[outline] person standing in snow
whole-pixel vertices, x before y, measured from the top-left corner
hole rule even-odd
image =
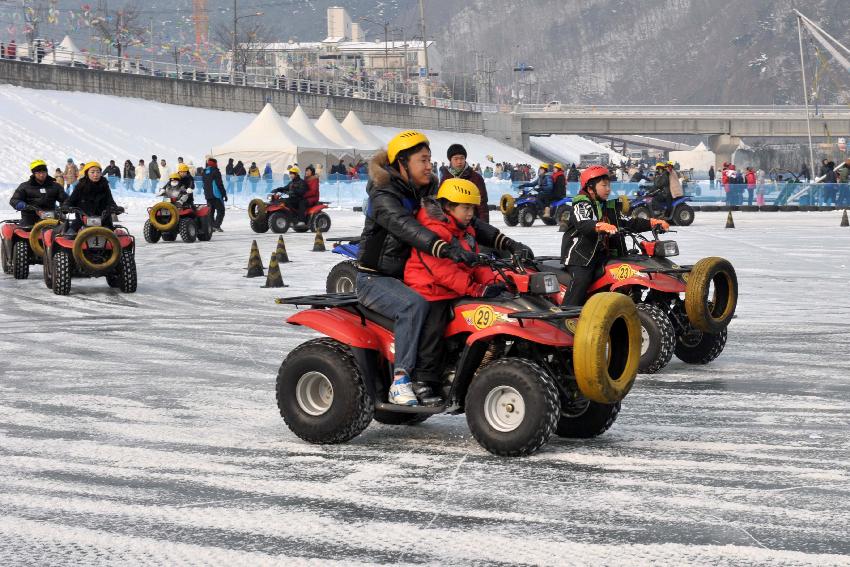
[[[130,191],[133,187],[133,182],[135,178],[136,171],[130,159],[124,161],[123,171],[124,187],[125,191]]]
[[[79,175],[79,169],[75,164],[72,158],[68,158],[63,174],[67,188],[70,192],[77,182]]]
[[[171,173],[171,169],[167,166],[165,158],[160,160],[160,171],[161,179],[165,179],[170,178]]]
[[[239,159],[234,167],[235,184],[236,186],[234,194],[238,201],[238,195],[242,193],[243,187],[244,182],[247,175],[247,172],[242,161]]]
[[[716,176],[714,167],[715,166],[711,165],[708,171],[708,176],[710,183],[710,188],[713,189],[715,184],[715,180]]]
[[[147,181],[147,174],[148,168],[147,168],[143,159],[140,159],[137,167],[135,173],[135,190],[139,192],[144,192],[146,187]]]
[[[271,165],[269,162],[267,162],[264,169],[263,174],[263,178],[266,183],[266,191],[271,192],[273,188],[274,179],[273,178],[273,173]]]
[[[440,169],[440,185],[448,179],[457,178],[464,179],[470,181],[477,187],[480,194],[480,204],[476,206],[476,217],[484,222],[489,222],[488,200],[485,182],[481,175],[469,166],[467,162],[467,151],[463,145],[455,143],[448,148],[447,155],[449,162],[448,166],[445,166]]]
[[[149,192],[155,193],[158,186],[158,183],[161,177],[161,173],[157,161],[157,155],[152,155],[148,168]]]
[[[225,209],[224,202],[228,202],[228,197],[220,171],[217,166],[217,160],[211,157],[207,159],[207,166],[204,170],[203,175],[203,184],[204,192],[207,203],[213,210],[213,219],[212,217],[213,230],[223,232],[221,227],[225,213]]]
[[[110,190],[115,190],[117,183],[121,178],[121,173],[120,169],[116,165],[114,160],[110,160],[109,165],[103,170],[103,174],[107,179],[110,185]]]

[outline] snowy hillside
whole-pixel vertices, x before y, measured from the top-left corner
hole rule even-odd
[[[0,136],[5,141],[0,147],[0,183],[12,183],[28,176],[28,164],[37,157],[47,161],[51,170],[63,166],[69,156],[77,162],[96,159],[105,164],[113,158],[120,167],[126,159],[148,161],[153,153],[173,165],[179,155],[191,163],[200,164],[213,146],[230,139],[255,118],[253,114],[209,110],[171,105],[141,100],[83,93],[28,89],[0,84]],[[450,143],[461,142],[467,147],[470,162],[483,164],[489,154],[497,161],[538,164],[539,160],[495,140],[480,135],[425,131],[432,141],[432,150],[437,161],[442,161]],[[387,140],[399,130],[380,127],[369,127],[380,140]]]

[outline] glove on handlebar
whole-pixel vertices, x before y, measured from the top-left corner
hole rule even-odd
[[[483,284],[476,284],[473,297],[480,298],[493,298],[497,297],[506,290],[505,284],[501,282],[487,285]]]
[[[617,230],[617,227],[611,224],[604,222],[597,222],[595,226],[596,232],[604,232],[610,234],[616,234]]]
[[[442,246],[439,252],[439,257],[443,258],[447,258],[457,263],[463,263],[469,266],[474,266],[478,264],[478,255],[475,253],[467,250],[455,243],[451,243],[445,246]]]

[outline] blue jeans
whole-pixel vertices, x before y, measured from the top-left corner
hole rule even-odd
[[[357,277],[357,296],[362,305],[394,321],[395,355],[394,370],[405,370],[408,374],[412,373],[416,364],[420,335],[431,306],[426,299],[396,278],[359,273]]]

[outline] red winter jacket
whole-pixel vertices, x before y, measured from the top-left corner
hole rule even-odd
[[[756,173],[753,171],[749,171],[745,174],[745,178],[746,184],[750,187],[755,186],[756,182]]]
[[[447,259],[435,257],[414,248],[406,264],[404,278],[406,284],[429,301],[451,299],[480,293],[482,286],[495,282],[495,275],[490,268],[481,266],[473,268]],[[434,232],[447,243],[457,238],[463,248],[473,251],[479,250],[475,239],[475,230],[470,226],[462,228],[453,217],[447,215],[436,200],[430,199],[425,201],[417,214],[417,220],[426,228]]]
[[[304,198],[308,207],[312,207],[318,203],[320,197],[319,186],[319,178],[314,175],[308,178],[305,178],[305,182],[307,186],[307,190],[304,195]]]

